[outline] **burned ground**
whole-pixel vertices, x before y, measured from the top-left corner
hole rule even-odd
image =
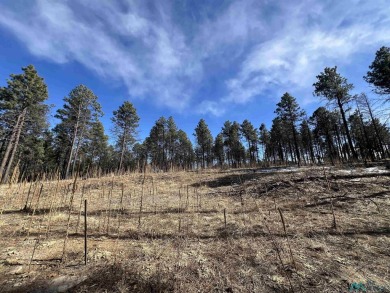
[[[297,169],[216,171],[180,173],[148,174],[144,177],[140,174],[75,181],[45,181],[0,187],[1,214],[0,219],[0,289],[5,292],[56,292],[67,290],[71,292],[229,292],[347,292],[352,283],[362,283],[379,292],[389,292],[390,234],[390,174],[382,168],[335,169],[331,168],[301,168]],[[88,265],[84,266],[83,235],[83,203],[86,198],[88,202]]]

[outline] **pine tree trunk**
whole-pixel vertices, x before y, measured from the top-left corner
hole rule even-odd
[[[365,101],[368,109],[372,124],[373,124],[376,136],[378,140],[379,144],[382,154],[383,158],[387,157],[386,156],[386,153],[383,142],[378,130],[377,124],[374,118],[371,107],[367,99],[367,97]]]
[[[0,182],[2,182],[2,181],[4,170],[8,161],[9,156],[13,147],[14,147],[15,141],[14,143],[17,134],[21,118],[22,118],[24,111],[22,113],[18,115],[17,121],[13,128],[10,139],[7,145],[0,167]]]
[[[296,130],[294,125],[292,125],[293,136],[294,140],[294,145],[296,150],[296,154],[298,163],[298,167],[300,167],[301,163],[301,161],[299,149],[297,139]]]
[[[252,163],[251,150],[251,147],[250,142],[248,138],[246,138],[247,140],[249,155],[249,164],[251,167]],[[244,161],[246,164],[246,156],[245,154]]]
[[[329,132],[329,130],[327,130],[326,134],[326,138],[328,146],[329,152],[329,157],[331,161],[331,164],[334,165],[334,155],[333,157],[334,151],[334,144],[332,140],[331,135]]]
[[[202,145],[202,169],[205,169],[205,152],[204,145]]]
[[[125,136],[126,128],[123,134],[122,145],[121,154],[120,161],[118,169],[118,175],[121,172],[122,168],[123,160],[125,149],[126,138]]]
[[[163,146],[162,150],[163,152],[163,156],[162,161],[163,159],[163,164],[161,165],[163,165],[162,169],[166,172],[167,171],[166,168],[167,170],[166,165],[166,155],[165,151],[166,153],[165,144],[165,131],[164,127],[165,127],[163,124],[163,141],[162,146]]]
[[[72,141],[72,143],[68,160],[65,174],[65,178],[66,180],[69,176],[69,173],[72,159],[74,152],[74,145],[75,145],[78,132],[78,126],[79,122],[78,119],[75,128],[74,135]]]
[[[279,156],[282,163],[284,164],[285,162],[284,156],[283,149],[280,142],[278,144],[279,152]]]
[[[75,173],[76,163],[77,160],[80,147],[80,144],[81,140],[84,136],[84,134],[86,126],[86,118],[84,115],[84,120],[81,126],[82,127],[81,130],[77,144],[76,149],[74,153],[74,159],[72,169],[72,174],[74,174]],[[77,171],[79,171],[81,163],[80,161],[79,167]]]
[[[311,161],[314,165],[315,163],[315,157],[313,147],[313,142],[311,133],[309,128],[307,128],[307,133],[309,140],[309,146]]]
[[[340,133],[339,133],[337,125],[335,123],[335,129],[334,127],[336,134],[337,152],[337,156],[340,162],[340,158],[342,162],[348,161],[348,156],[350,156],[350,153],[346,154],[345,153],[343,149],[343,145],[341,140]],[[345,135],[344,138],[345,140]]]
[[[291,159],[292,162],[296,163],[296,159],[293,152],[293,148],[292,148],[290,140],[288,142],[288,147]],[[287,155],[286,156],[287,158]]]
[[[12,145],[12,152],[9,160],[3,177],[2,178],[2,183],[6,183],[8,179],[11,168],[16,152],[18,146],[21,133],[23,127],[26,114],[26,107],[21,114],[20,120],[16,123],[19,124],[17,128],[17,132],[16,134],[15,141]]]
[[[80,142],[82,135],[80,135],[78,140],[77,143],[76,148],[74,152],[74,159],[72,165],[72,178],[75,173],[76,165],[76,164],[78,156],[79,146],[80,148]],[[77,177],[77,174],[76,175]]]
[[[364,122],[361,116],[360,109],[358,105],[357,104],[358,113],[360,121],[361,128],[361,132],[364,136],[367,150],[369,153],[372,162],[376,160],[373,149],[371,146],[368,135],[366,128],[364,126]]]
[[[11,133],[3,136],[0,148],[0,155],[5,151],[6,145],[6,138],[10,136]]]
[[[337,98],[338,105],[341,113],[343,122],[346,132],[348,143],[351,150],[353,156],[355,160],[358,160],[358,156],[354,148],[353,144],[349,130],[348,125],[342,103],[341,102],[340,98]]]

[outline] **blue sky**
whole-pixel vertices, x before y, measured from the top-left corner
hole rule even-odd
[[[102,120],[109,133],[111,113],[124,101],[129,100],[134,104],[140,116],[140,138],[147,136],[151,127],[159,117],[173,115],[178,126],[191,136],[199,119],[204,118],[215,137],[226,120],[241,122],[248,118],[257,128],[263,121],[269,128],[274,115],[275,106],[284,92],[289,92],[309,114],[320,105],[319,99],[312,95],[314,78],[327,66],[338,66],[338,70],[355,85],[354,93],[365,91],[373,96],[363,78],[379,46],[390,46],[390,4],[388,0],[365,1],[353,0],[292,1],[250,0],[137,1],[129,0],[1,0],[0,8],[0,85],[4,85],[10,73],[19,73],[22,66],[33,64],[49,86],[49,103],[54,105],[53,112],[64,104],[62,100],[77,84],[85,84],[98,96],[105,115]]]

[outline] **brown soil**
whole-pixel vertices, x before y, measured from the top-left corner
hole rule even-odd
[[[0,186],[0,292],[348,292],[353,283],[365,286],[367,292],[390,292],[390,173],[378,168],[346,170],[313,168],[260,171],[250,170],[217,171],[147,174],[145,178],[140,174],[73,181],[47,181]],[[84,265],[84,199],[88,200],[88,265]],[[68,233],[64,254],[64,241]]]

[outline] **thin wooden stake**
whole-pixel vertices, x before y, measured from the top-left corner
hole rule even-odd
[[[138,224],[138,228],[142,227],[141,226],[141,217],[143,210],[143,203],[144,189],[144,185],[142,185],[142,189],[140,201],[139,213]]]
[[[179,187],[179,206],[178,213],[181,213],[182,209],[181,211],[182,207],[182,203],[181,205],[182,198],[181,191]]]
[[[87,199],[85,199],[84,204],[84,260],[86,266],[87,264]]]
[[[337,229],[337,227],[335,215],[333,205],[333,199],[331,202],[331,209],[333,217],[333,221],[332,228]]]
[[[224,210],[224,222],[225,230],[227,228],[227,224],[226,213],[226,207]]]
[[[186,211],[188,209],[189,205],[189,187],[187,184],[187,191],[186,206]]]
[[[27,195],[26,204],[24,206],[23,211],[27,211],[28,209],[28,200],[30,199],[30,195],[32,184],[33,186],[33,181],[31,181],[30,185],[30,189],[29,187]],[[34,182],[35,184],[37,183],[35,182]]]
[[[123,205],[124,189],[124,183],[122,183],[121,186],[121,192],[120,207],[122,214],[123,212]]]

